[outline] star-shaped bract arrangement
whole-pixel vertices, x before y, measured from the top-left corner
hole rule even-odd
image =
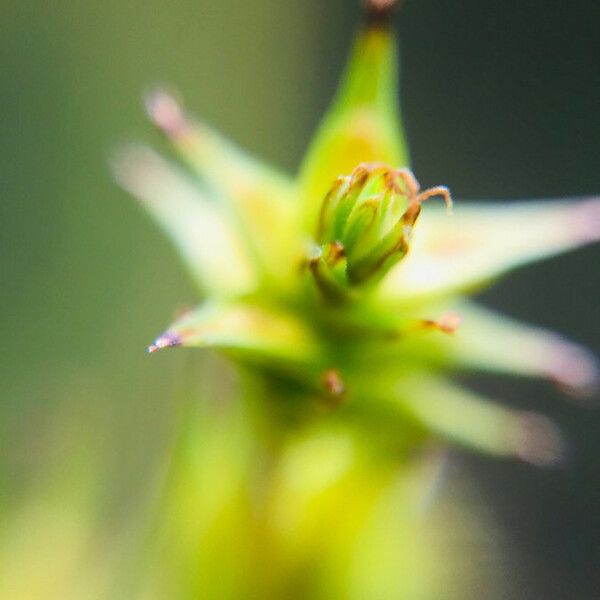
[[[127,147],[115,160],[115,173],[121,185],[137,198],[173,241],[205,301],[177,320],[149,348],[149,352],[176,346],[214,348],[302,397],[306,406],[317,403],[397,421],[397,434],[420,442],[433,437],[500,456],[516,456],[536,464],[551,463],[559,458],[563,442],[551,422],[539,414],[514,410],[460,387],[449,378],[453,373],[480,371],[549,379],[573,394],[589,393],[598,381],[594,358],[585,350],[558,335],[503,317],[471,302],[468,296],[512,269],[600,239],[600,200],[526,201],[519,204],[456,202],[452,211],[450,191],[442,185],[423,190],[412,172],[398,107],[396,46],[388,15],[394,2],[367,2],[364,21],[335,98],[308,149],[297,176],[293,179],[243,152],[203,122],[191,116],[173,95],[161,89],[146,96],[147,114],[168,141],[176,162],[144,146]]]

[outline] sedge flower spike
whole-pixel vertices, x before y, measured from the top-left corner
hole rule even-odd
[[[469,370],[546,378],[575,393],[589,392],[597,381],[595,361],[586,350],[556,334],[500,316],[471,302],[467,295],[514,268],[600,239],[600,199],[528,201],[517,204],[455,202],[452,211],[450,191],[442,185],[422,189],[411,169],[397,99],[396,45],[389,18],[393,0],[365,2],[365,18],[337,93],[310,146],[296,178],[292,178],[246,154],[206,124],[190,115],[179,101],[163,89],[146,96],[146,112],[170,145],[170,158],[142,145],[126,148],[114,160],[116,179],[143,205],[173,241],[205,301],[177,320],[148,347],[150,352],[177,346],[214,348],[302,398],[299,412],[328,399],[339,415],[371,412],[387,422],[395,414],[398,440],[406,433],[417,445],[433,438],[499,456],[516,457],[543,465],[559,458],[561,439],[553,425],[541,415],[509,409],[451,382],[451,373]],[[317,411],[318,418],[326,419],[330,413]]]

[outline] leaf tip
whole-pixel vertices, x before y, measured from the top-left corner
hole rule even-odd
[[[600,372],[597,360],[592,354],[585,349],[575,344],[561,340],[559,344],[554,346],[548,358],[547,369],[547,376],[563,391],[571,396],[582,399],[594,395],[600,387]]]
[[[526,462],[539,466],[557,466],[564,460],[566,447],[563,437],[558,428],[551,420],[540,414],[532,412],[524,412],[519,416],[514,443],[516,455]]]
[[[585,243],[591,243],[596,241],[600,241],[600,197],[594,197],[577,203],[573,212],[573,218],[572,225],[575,235]]]
[[[117,184],[145,205],[152,204],[151,198],[157,190],[164,186],[168,179],[166,171],[166,161],[152,149],[141,144],[130,144],[117,149],[111,158],[111,169],[113,177]]]
[[[389,22],[393,9],[400,4],[402,0],[363,0],[363,16],[366,23],[370,26],[378,26],[386,24]]]
[[[186,127],[186,121],[184,111],[180,102],[176,99],[175,95],[163,87],[156,87],[145,94],[143,100],[144,105],[147,115],[155,126],[168,136],[175,136],[182,132]]]
[[[166,348],[179,346],[182,345],[182,341],[181,337],[177,334],[170,332],[166,332],[157,338],[152,344],[147,347],[147,353],[152,354],[158,351]]]

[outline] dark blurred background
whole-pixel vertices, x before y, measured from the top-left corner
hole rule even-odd
[[[190,359],[185,352],[147,358],[143,348],[168,322],[175,309],[196,299],[173,250],[144,215],[111,181],[106,164],[112,150],[124,141],[155,138],[139,104],[141,92],[153,83],[170,83],[183,93],[189,106],[248,148],[293,173],[311,133],[331,97],[358,19],[357,1],[349,0],[273,0],[69,1],[1,0],[0,170],[3,358],[0,364],[0,514],[9,515],[34,498],[40,479],[49,478],[93,503],[107,531],[120,529],[127,512],[140,503],[168,444],[176,379]],[[403,109],[417,176],[424,185],[445,182],[459,201],[584,196],[600,192],[600,5],[592,0],[553,2],[546,0],[409,0],[396,19],[401,32]],[[460,469],[474,472],[482,493],[514,550],[515,582],[509,600],[594,600],[600,585],[600,411],[568,402],[547,384],[486,379],[475,384],[512,404],[539,409],[558,421],[571,445],[569,463],[551,471],[468,456],[456,458]],[[485,293],[483,301],[513,315],[564,332],[600,353],[600,249],[595,247],[523,269]]]

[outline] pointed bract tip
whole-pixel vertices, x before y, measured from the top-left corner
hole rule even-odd
[[[517,456],[527,462],[539,466],[555,466],[561,463],[565,457],[565,444],[562,436],[556,425],[548,418],[537,413],[529,412],[523,412],[519,418],[514,442]]]
[[[144,95],[144,106],[149,117],[156,126],[167,135],[171,136],[179,134],[186,126],[186,121],[183,109],[181,105],[174,96],[164,88],[156,88]]]
[[[562,341],[553,350],[549,358],[547,373],[549,378],[562,390],[573,397],[583,399],[595,395],[600,388],[600,370],[597,360],[591,353],[577,345]]]
[[[581,201],[575,204],[575,209],[573,215],[573,221],[572,226],[578,238],[585,242],[592,242],[600,240],[600,198],[596,197]]]
[[[383,24],[389,21],[392,10],[402,2],[399,0],[363,0],[364,17],[366,22],[371,25]]]
[[[154,353],[165,348],[174,347],[181,345],[182,343],[180,336],[174,333],[167,332],[156,339],[152,345],[148,346],[147,351],[150,354]]]
[[[113,155],[110,162],[111,170],[116,182],[122,187],[130,192],[134,196],[140,197],[140,192],[148,182],[149,174],[156,172],[156,167],[159,160],[158,155],[150,148],[137,144],[132,144],[119,148]]]

